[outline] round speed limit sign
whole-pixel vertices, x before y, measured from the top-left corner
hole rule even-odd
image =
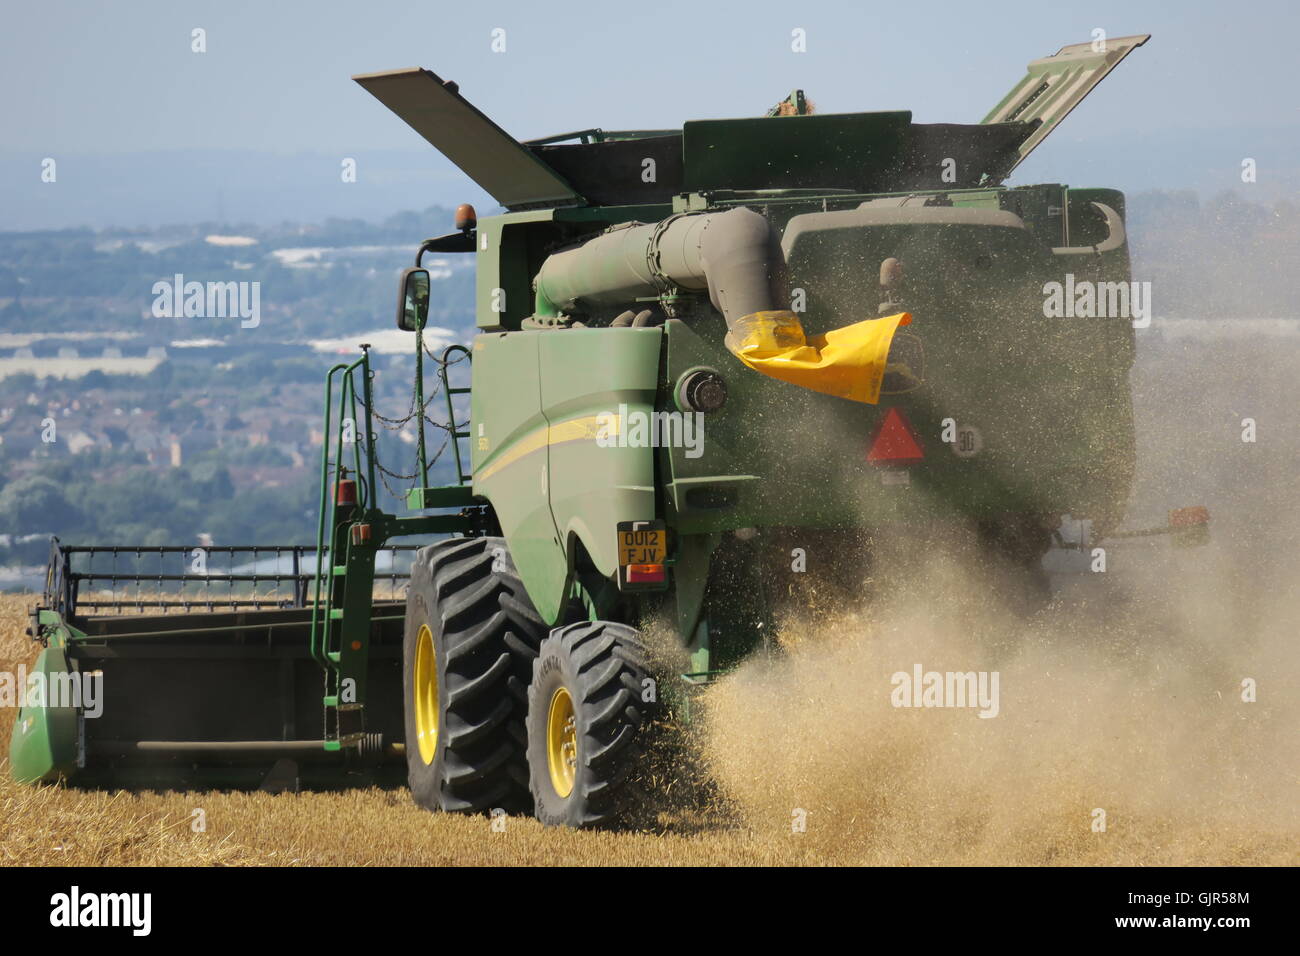
[[[974,457],[982,451],[984,444],[980,431],[973,425],[965,424],[958,426],[955,439],[952,443],[953,452],[959,457],[965,459]]]

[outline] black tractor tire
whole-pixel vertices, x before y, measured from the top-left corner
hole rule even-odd
[[[525,721],[528,683],[539,647],[548,630],[529,600],[503,539],[492,537],[446,539],[419,551],[413,564],[407,598],[403,650],[403,685],[408,781],[415,803],[429,810],[480,812],[501,808],[507,812],[530,812]]]
[[[545,825],[581,828],[632,828],[648,822],[646,782],[651,729],[659,707],[644,643],[638,630],[620,623],[585,621],[554,629],[540,647],[528,692],[528,764],[535,816]]]

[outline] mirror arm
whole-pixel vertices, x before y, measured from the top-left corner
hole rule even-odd
[[[456,232],[425,240],[419,248],[415,262],[416,267],[421,265],[423,255],[427,252],[452,253],[467,253],[475,251],[476,237],[476,230],[468,230]]]

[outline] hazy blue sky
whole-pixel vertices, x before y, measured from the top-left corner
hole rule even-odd
[[[13,158],[171,150],[236,150],[353,155],[369,150],[428,149],[430,170],[440,180],[449,172],[420,139],[348,78],[355,73],[419,65],[458,81],[465,95],[519,139],[594,125],[610,128],[674,126],[689,118],[756,115],[797,85],[805,89],[823,112],[910,108],[919,122],[976,122],[1019,78],[1026,63],[1104,28],[1110,36],[1153,34],[1061,127],[1071,140],[1108,136],[1133,144],[1132,163],[1141,164],[1144,138],[1204,132],[1207,143],[1243,129],[1300,126],[1300,68],[1295,47],[1300,18],[1295,0],[1244,0],[1240,2],[936,3],[768,2],[719,3],[630,0],[573,3],[305,2],[5,2],[4,27],[0,32],[0,154]],[[792,53],[789,37],[796,26],[807,31],[808,52]],[[207,30],[207,53],[190,52],[193,27]],[[1056,160],[1064,147],[1049,141],[1031,163]],[[506,53],[491,52],[491,30],[506,30]],[[1230,144],[1229,152],[1250,156],[1249,144]],[[0,197],[12,188],[6,166]]]

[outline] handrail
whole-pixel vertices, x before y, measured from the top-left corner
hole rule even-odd
[[[459,442],[460,437],[470,437],[468,432],[462,433],[457,425],[452,395],[462,393],[466,390],[453,390],[449,380],[449,368],[452,353],[459,352],[472,362],[472,354],[466,346],[459,344],[452,344],[442,351],[439,373],[447,407],[449,432],[455,458],[457,483],[463,485],[467,477],[463,465]],[[427,486],[427,468],[421,472],[422,486]]]
[[[1123,219],[1112,207],[1094,200],[1091,204],[1105,217],[1107,228],[1107,238],[1100,243],[1088,246],[1054,247],[1052,253],[1059,256],[1082,255],[1097,255],[1116,250],[1126,243],[1126,232]]]
[[[333,384],[335,373],[347,372],[348,364],[336,363],[327,372],[325,387],[324,428],[322,435],[321,487],[319,499],[317,541],[317,554],[314,597],[312,604],[312,612],[310,638],[310,651],[312,658],[324,667],[327,663],[317,649],[318,622],[323,576],[323,561],[326,549],[325,544],[326,517],[328,512],[332,520],[333,512],[329,506],[330,464],[330,440]]]
[[[353,469],[358,485],[356,509],[359,514],[374,506],[375,490],[375,463],[371,443],[375,440],[371,415],[372,399],[368,344],[361,344],[362,356],[350,363],[338,363],[331,367],[326,375],[324,430],[322,437],[321,491],[317,535],[317,555],[314,597],[312,608],[310,651],[312,658],[324,668],[333,667],[328,655],[331,624],[330,614],[321,612],[323,606],[327,612],[330,594],[323,605],[321,591],[333,577],[326,574],[325,558],[330,546],[327,542],[337,526],[338,494],[330,495],[331,479],[331,458],[332,400],[335,374],[340,375],[339,394],[340,415],[334,447],[335,481],[341,480],[345,470],[342,464],[345,457],[343,424],[349,416],[353,424]],[[358,415],[358,398],[354,375],[359,368],[363,376],[361,403],[364,421]],[[362,427],[367,450],[364,464],[362,460]],[[328,559],[333,563],[336,556],[331,554]]]

